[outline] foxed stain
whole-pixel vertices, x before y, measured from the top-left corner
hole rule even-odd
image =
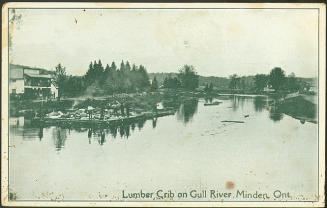
[[[11,9],[10,8],[9,13],[10,16],[8,20],[9,24],[9,49],[12,50],[12,46],[13,38],[15,31],[15,30],[19,29],[21,24],[22,24],[22,14],[17,13],[16,10],[17,9]]]
[[[235,188],[235,183],[232,181],[227,181],[225,184],[226,189],[230,189],[228,190],[233,189]]]

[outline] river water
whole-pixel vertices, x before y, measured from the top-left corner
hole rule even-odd
[[[221,97],[222,104],[214,106],[204,106],[204,100],[181,106],[176,114],[128,126],[106,129],[67,129],[59,127],[38,128],[32,127],[24,119],[10,118],[9,185],[10,191],[16,195],[18,200],[129,200],[122,198],[122,190],[127,193],[143,191],[152,192],[159,190],[177,192],[189,192],[194,189],[198,191],[214,189],[223,192],[234,192],[238,190],[244,190],[250,193],[257,191],[272,196],[274,191],[289,192],[292,198],[271,198],[266,200],[316,200],[318,188],[318,125],[307,122],[303,123],[285,114],[272,112],[267,105],[267,98],[263,97]],[[262,201],[262,199],[245,199],[241,197],[224,198],[225,201],[246,200]],[[176,200],[218,200],[209,197],[197,199],[191,198]],[[244,121],[244,123],[224,123],[223,120],[233,120]],[[227,188],[225,183],[233,183],[232,189]]]

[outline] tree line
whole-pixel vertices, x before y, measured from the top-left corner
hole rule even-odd
[[[122,61],[119,68],[114,61],[110,64],[112,65],[106,64],[104,67],[101,60],[90,62],[87,72],[82,76],[68,76],[66,73],[66,69],[60,64],[56,65],[54,79],[58,87],[59,96],[76,96],[84,94],[90,94],[94,95],[120,93],[127,93],[139,91],[143,91],[151,86],[148,74],[146,68],[142,65],[137,66],[134,64],[131,65],[128,61]]]
[[[279,67],[276,67],[271,70],[269,74],[256,74],[253,79],[252,87],[254,91],[260,92],[266,90],[273,90],[277,92],[280,91],[285,91],[294,92],[304,90],[304,88],[308,87],[308,83],[305,82],[297,78],[294,73],[290,73],[287,77],[284,70]],[[229,87],[232,90],[241,90],[245,88],[245,86],[249,87],[249,85],[245,83],[243,77],[239,77],[238,75],[234,74],[230,76],[230,80]]]
[[[77,76],[67,75],[65,68],[60,63],[56,67],[54,78],[59,89],[59,96],[76,96],[88,94],[93,95],[107,95],[117,93],[128,93],[150,91],[154,91],[160,88],[178,89],[189,90],[194,90],[199,87],[199,76],[192,65],[184,65],[175,76],[170,75],[164,78],[163,82],[159,83],[154,75],[151,81],[147,72],[146,68],[142,65],[137,66],[128,62],[121,61],[119,68],[114,61],[110,64],[103,65],[101,60],[90,62],[87,72],[82,76]],[[269,74],[257,74],[254,76],[239,76],[235,73],[229,77],[229,89],[234,91],[243,90],[262,92],[267,89],[277,91],[284,91],[293,92],[300,91],[308,87],[308,83],[296,77],[294,73],[286,76],[285,71],[278,67],[274,67]],[[204,91],[209,93],[215,90],[212,82],[211,82],[204,84]]]
[[[156,91],[160,86],[155,76],[151,81],[146,69],[143,65],[136,66],[135,64],[130,64],[128,61],[124,62],[123,60],[118,68],[114,60],[110,65],[108,64],[104,67],[101,60],[90,62],[87,72],[82,76],[67,75],[65,67],[59,64],[55,67],[54,79],[56,84],[58,87],[58,91],[59,97],[64,96],[76,96],[88,94],[93,95],[107,95],[115,93],[128,93],[148,91]],[[182,88],[188,90],[193,90],[199,86],[199,78],[193,66],[185,65],[179,71],[177,77],[167,77],[163,84],[163,87],[170,88]]]

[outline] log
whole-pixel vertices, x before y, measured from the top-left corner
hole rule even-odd
[[[244,121],[240,121],[230,120],[224,120],[220,122],[226,122],[239,123],[246,123]]]

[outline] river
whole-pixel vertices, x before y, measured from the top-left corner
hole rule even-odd
[[[36,128],[31,126],[21,118],[10,118],[9,157],[9,189],[17,196],[17,200],[122,200],[122,191],[133,192],[153,192],[159,189],[166,191],[187,192],[193,189],[201,191],[211,189],[223,191],[244,190],[250,193],[255,191],[271,194],[276,190],[290,193],[292,197],[286,200],[316,200],[318,188],[318,124],[302,122],[282,113],[273,113],[267,105],[267,97],[246,97],[232,96],[218,98],[223,102],[219,105],[204,106],[204,99],[186,106],[182,104],[176,114],[127,126],[104,129],[67,129],[59,127]],[[244,121],[244,123],[224,123],[223,120],[233,120]],[[226,182],[233,182],[233,190],[226,188]],[[226,200],[260,200],[254,199],[231,198]],[[187,200],[197,200],[189,197]]]

